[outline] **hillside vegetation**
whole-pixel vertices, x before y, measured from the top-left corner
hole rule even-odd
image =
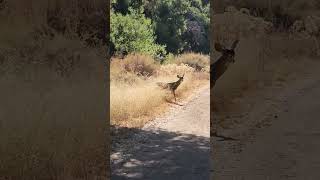
[[[106,2],[97,0],[93,1],[87,1],[33,0],[29,1],[15,0],[1,0],[0,5],[0,82],[1,86],[0,95],[1,100],[0,117],[0,179],[52,179],[56,180],[69,179],[106,179],[107,151],[105,142],[109,142],[106,136],[106,90],[104,86],[105,41],[104,26],[106,19]]]
[[[131,0],[113,0],[111,4],[111,51],[113,56],[111,60],[110,72],[111,86],[110,84],[111,96],[111,124],[115,126],[136,127],[141,127],[148,121],[164,112],[170,104],[174,103],[179,105],[183,98],[190,94],[203,85],[209,83],[209,29],[209,2],[200,0],[173,0],[155,1],[143,0],[139,1]],[[177,81],[177,75],[181,76],[185,74],[183,81],[176,91],[178,99],[177,103],[173,101],[173,94],[167,89],[163,89],[157,85],[157,82],[167,83]]]
[[[165,90],[156,85],[156,82],[172,82],[178,80],[177,75],[181,76],[185,74],[183,82],[176,91],[178,102],[198,88],[203,85],[208,84],[209,80],[209,57],[204,55],[189,53],[178,56],[172,57],[171,63],[169,63],[162,65],[157,62],[149,55],[137,54],[131,54],[127,56],[123,60],[115,58],[111,61],[111,83],[110,87],[111,107],[111,124],[114,125],[128,127],[141,127],[149,120],[156,115],[163,113],[168,108],[168,102],[174,103],[173,95],[169,90]]]
[[[111,39],[113,47],[112,52],[116,55],[124,55],[135,52],[146,53],[155,57],[159,56],[163,57],[167,55],[167,53],[178,54],[190,51],[198,53],[209,53],[209,43],[208,39],[209,35],[209,25],[210,21],[209,16],[209,2],[200,0],[172,0],[156,1],[142,0],[138,1],[134,0],[112,0],[111,19]]]
[[[236,39],[240,39],[240,43],[236,49],[236,55],[235,59],[236,63],[232,65],[216,85],[217,85],[213,91],[214,97],[213,107],[219,120],[223,125],[226,114],[230,114],[230,108],[239,98],[243,98],[247,95],[269,87],[283,87],[289,81],[298,78],[300,73],[307,71],[307,66],[314,66],[319,56],[320,21],[318,16],[306,13],[302,15],[298,13],[290,15],[283,16],[276,13],[277,7],[286,8],[282,5],[269,7],[265,5],[266,10],[270,10],[270,15],[256,13],[260,7],[250,3],[243,7],[235,3],[235,6],[226,6],[223,12],[215,11],[218,13],[212,12],[212,27],[214,27],[213,42],[220,42],[228,46]],[[212,48],[212,63],[221,55]]]

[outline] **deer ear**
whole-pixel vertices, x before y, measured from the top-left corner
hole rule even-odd
[[[221,52],[225,49],[220,43],[215,43],[214,46],[216,51]]]
[[[239,40],[235,40],[232,45],[231,48],[233,51],[237,46],[237,45],[239,42]]]

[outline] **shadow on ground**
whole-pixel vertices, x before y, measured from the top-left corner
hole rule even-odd
[[[183,104],[169,100],[166,99],[165,101],[168,103],[176,105],[183,106]]]
[[[112,127],[112,141],[111,164],[111,179],[114,180],[130,179],[159,180],[167,179],[174,180],[186,180],[209,179],[210,147],[209,145],[210,139],[206,137],[201,137],[188,134],[179,134],[171,132],[161,131],[161,130],[154,132],[131,128],[119,128]]]

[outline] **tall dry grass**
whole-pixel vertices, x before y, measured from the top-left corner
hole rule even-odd
[[[205,55],[190,53],[185,53],[187,54],[183,54],[179,56],[178,56],[174,62],[179,65],[184,64],[185,64],[193,68],[197,71],[205,71],[209,72],[210,62],[209,60],[208,62],[208,57],[204,56]]]
[[[106,88],[104,87],[103,58],[96,55],[95,51],[81,49],[83,50],[80,54],[80,61],[82,61],[68,77],[61,76],[59,72],[45,65],[34,65],[26,64],[18,69],[13,65],[12,69],[17,71],[10,71],[6,74],[2,74],[0,81],[1,86],[0,95],[1,100],[0,121],[0,178],[16,179],[105,179],[107,170],[106,169],[108,155],[106,145],[107,137],[105,132],[107,125]],[[67,53],[63,54],[59,54],[59,57],[68,57]],[[93,62],[91,63],[84,59],[88,59]]]
[[[248,83],[255,81],[261,81],[262,76],[266,80],[273,81],[273,76],[277,76],[277,72],[282,72],[286,75],[286,71],[297,64],[297,59],[306,57],[307,58],[315,58],[317,55],[317,44],[312,36],[308,35],[302,36],[303,33],[293,32],[282,33],[274,31],[273,26],[270,22],[265,21],[261,18],[254,17],[249,14],[245,14],[236,9],[220,14],[213,15],[213,23],[216,30],[213,36],[213,42],[221,42],[227,46],[231,44],[234,39],[239,38],[240,42],[236,50],[236,62],[224,76],[223,79],[234,79],[233,84],[239,85],[236,83],[245,81]],[[212,63],[220,56],[220,53],[216,52],[212,47]],[[222,85],[225,81],[221,80]],[[239,78],[245,79],[240,81]]]
[[[235,62],[218,81],[213,91],[214,98],[213,107],[216,113],[227,114],[229,106],[233,104],[233,100],[240,98],[244,98],[251,93],[270,87],[281,87],[286,85],[286,83],[299,77],[299,75],[308,70],[308,67],[314,66],[317,62],[313,60],[317,59],[317,48],[316,43],[311,36],[303,36],[295,32],[290,32],[282,33],[275,30],[273,25],[261,18],[254,17],[249,14],[245,14],[236,9],[224,13],[214,14],[212,19],[214,27],[218,30],[214,32],[212,43],[219,41],[229,47],[235,38],[239,38],[240,42],[236,49]],[[213,63],[221,55],[212,48],[212,53],[211,58]]]
[[[70,1],[54,0],[31,0],[27,1],[15,0],[3,0],[1,2],[3,7],[1,11],[11,17],[6,17],[11,20],[20,21],[24,21],[30,24],[41,25],[47,24],[49,18],[57,17],[59,15],[61,19],[67,20],[68,19],[80,19],[88,15],[88,14],[106,12],[107,6],[109,5],[107,1],[101,0],[74,0]],[[76,21],[69,21],[70,25]],[[99,18],[101,19],[104,17],[102,16]]]
[[[84,30],[79,28],[86,25],[92,14],[98,14],[107,9],[104,5],[105,1],[38,1],[4,0],[5,5],[0,10],[0,22],[1,26],[0,33],[0,82],[1,86],[0,95],[1,100],[0,107],[0,179],[72,179],[105,179],[108,175],[107,171],[108,159],[108,132],[107,109],[106,104],[107,94],[104,80],[106,56],[100,43],[93,46],[89,42],[90,38],[84,37],[91,31],[98,34],[103,33],[100,27],[92,28],[92,24],[87,24],[90,28]],[[105,17],[96,15],[96,21],[103,21]]]
[[[49,86],[45,86],[39,81],[26,82],[20,79],[1,80],[1,101],[0,152],[0,170],[1,178],[14,179],[104,179],[106,174],[106,159],[105,114],[105,100],[100,98],[105,96],[101,82],[92,80],[83,80],[83,82],[71,84],[67,81],[53,82]],[[95,86],[95,90],[91,89]]]
[[[179,59],[179,62],[175,63],[170,63],[165,65],[161,65],[148,56],[139,54],[129,55],[123,60],[119,59],[113,59],[111,63],[111,84],[110,88],[111,108],[111,124],[113,125],[129,127],[140,127],[155,116],[161,114],[166,110],[168,103],[173,101],[173,96],[170,91],[161,89],[160,87],[156,85],[156,82],[172,82],[178,80],[177,75],[185,74],[184,80],[177,90],[177,95],[179,100],[188,95],[196,89],[205,84],[209,83],[209,70],[208,72],[209,58],[206,56],[189,53],[175,58],[174,62]],[[197,57],[202,60],[201,62],[195,58],[194,61],[202,66],[206,65],[202,71],[198,71],[197,69],[183,63],[184,62],[182,58],[186,58],[186,62],[191,62],[194,57]]]

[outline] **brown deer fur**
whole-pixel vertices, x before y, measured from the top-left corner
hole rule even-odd
[[[159,82],[156,84],[164,89],[168,89],[171,90],[171,91],[173,94],[176,102],[176,98],[175,91],[179,86],[183,80],[184,76],[185,75],[181,76],[177,75],[177,77],[180,79],[174,82],[168,83],[163,83]]]
[[[240,40],[236,40],[232,45],[231,49],[227,49],[220,44],[219,43],[215,43],[215,48],[218,52],[222,53],[222,56],[214,63],[210,65],[210,74],[211,84],[211,88],[215,85],[216,81],[223,75],[231,63],[233,63],[235,62],[234,58],[235,54],[234,48],[235,49],[239,41]]]

